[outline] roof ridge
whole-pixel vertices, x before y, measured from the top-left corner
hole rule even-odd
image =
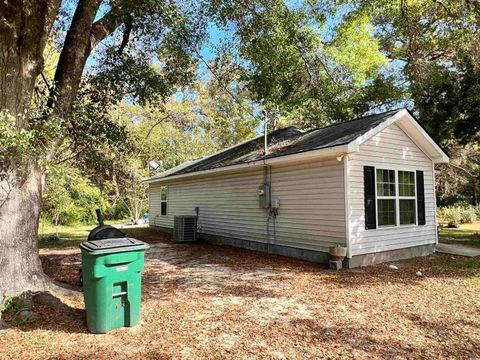
[[[331,127],[344,124],[349,123],[367,118],[372,116],[381,115],[385,115],[391,113],[400,111],[407,108],[403,107],[400,107],[392,110],[367,115],[363,115],[359,117],[352,119],[344,121],[333,123],[323,127],[314,128],[306,131],[305,134],[318,130],[320,130]]]

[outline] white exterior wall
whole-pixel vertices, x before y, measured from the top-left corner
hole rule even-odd
[[[435,243],[436,239],[435,198],[433,163],[424,153],[408,136],[399,126],[393,124],[360,146],[360,151],[349,155],[348,168],[348,188],[350,206],[349,215],[349,220],[351,255],[358,255]],[[425,199],[425,208],[426,224],[417,226],[411,225],[365,230],[364,195],[364,176],[363,169],[364,165],[379,168],[415,171],[421,169],[424,173]]]
[[[158,226],[172,228],[174,215],[195,215],[195,206],[200,208],[199,220],[200,232],[227,237],[321,251],[328,251],[328,247],[333,244],[346,244],[346,232],[344,188],[344,165],[335,159],[327,161],[319,161],[287,166],[273,166],[271,179],[273,196],[280,198],[280,208],[276,223],[276,241],[273,235],[273,223],[270,219],[269,239],[267,235],[267,210],[259,209],[258,189],[264,180],[263,168],[250,169],[237,173],[210,175],[209,177],[173,182],[168,185],[168,216],[160,216],[160,188],[163,184],[150,184],[150,224]]]

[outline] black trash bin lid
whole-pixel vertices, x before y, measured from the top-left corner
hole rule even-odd
[[[114,238],[101,240],[97,240],[87,241],[80,244],[81,248],[89,252],[115,252],[128,251],[145,250],[149,248],[149,245],[141,241],[131,238],[125,237],[127,238]]]

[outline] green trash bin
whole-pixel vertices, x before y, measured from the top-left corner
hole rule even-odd
[[[105,333],[116,328],[133,326],[138,323],[140,316],[141,288],[141,273],[144,268],[144,253],[150,246],[142,241],[130,238],[115,238],[111,239],[87,241],[80,244],[82,255],[82,265],[84,298],[86,310],[87,326],[92,333]]]

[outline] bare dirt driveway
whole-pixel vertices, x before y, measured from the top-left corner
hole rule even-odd
[[[147,254],[143,288],[142,322],[132,329],[119,329],[105,335],[90,335],[84,324],[83,303],[67,303],[76,310],[73,315],[60,314],[45,306],[37,305],[35,309],[43,317],[32,323],[0,331],[0,359],[312,359],[335,358],[428,359],[451,358],[475,359],[480,357],[480,259],[437,254],[424,258],[395,263],[399,270],[392,270],[385,264],[347,271],[334,272],[313,264],[244,250],[205,244],[174,245],[169,242],[169,236],[149,229],[131,229],[129,235],[153,244],[151,251]],[[75,284],[80,261],[79,250],[49,250],[42,250],[42,260],[47,273],[58,280]],[[419,270],[424,275],[415,276]]]

